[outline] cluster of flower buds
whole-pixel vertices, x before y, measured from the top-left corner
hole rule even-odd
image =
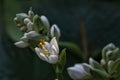
[[[42,15],[43,16],[38,16],[36,13],[36,16],[32,10],[32,8],[30,8],[30,11],[29,9],[28,14],[24,13],[22,13],[16,14],[16,17],[14,19],[15,23],[16,23],[20,30],[21,31],[23,32],[23,36],[20,39],[20,41],[14,43],[16,46],[21,48],[30,47],[34,48],[35,52],[36,52],[40,59],[42,59],[42,60],[47,62],[53,64],[57,63],[58,59],[59,49],[57,41],[59,39],[60,35],[60,30],[56,24],[53,24],[50,29],[50,24],[46,16]],[[49,40],[50,42],[50,43],[48,42]]]
[[[120,78],[120,67],[119,69],[120,63],[120,55],[119,48],[117,47],[112,43],[109,44],[102,49],[102,58],[100,63],[91,58],[89,58],[89,64],[85,63],[79,64],[74,64],[76,65],[72,67],[68,67],[68,69],[67,67],[68,73],[73,80],[103,80],[101,79],[106,80],[119,80]]]

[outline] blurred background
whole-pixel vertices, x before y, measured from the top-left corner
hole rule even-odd
[[[66,41],[74,43],[78,45],[79,46],[83,53],[87,53],[91,55],[97,59],[99,61],[101,55],[99,55],[101,49],[107,44],[113,42],[116,46],[120,47],[120,1],[118,0],[0,0],[0,52],[0,80],[54,80],[55,76],[53,75],[55,75],[52,68],[50,64],[47,63],[42,61],[28,48],[23,49],[17,48],[12,44],[19,39],[21,35],[13,20],[13,19],[17,13],[19,13],[23,12],[27,13],[27,12],[31,6],[32,7],[34,12],[39,15],[45,15],[49,20],[51,25],[53,24],[57,24],[61,30],[61,35],[62,35],[60,39],[62,41]],[[83,62],[77,56],[73,55],[74,51],[69,50],[67,56],[67,61],[66,68],[69,66],[74,65],[72,64]],[[64,78],[66,79],[64,80],[70,80],[70,79],[65,70],[64,74],[65,74]]]

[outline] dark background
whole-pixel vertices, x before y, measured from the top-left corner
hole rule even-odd
[[[94,55],[94,53],[97,49],[99,51],[107,44],[113,42],[116,46],[120,46],[120,16],[120,1],[118,0],[0,0],[0,80],[52,80],[55,78],[52,67],[48,63],[41,61],[29,48],[23,49],[17,48],[12,44],[17,40],[18,40],[21,35],[18,30],[18,29],[15,24],[14,25],[13,18],[14,18],[16,13],[24,12],[28,13],[27,12],[29,9],[29,7],[33,7],[33,11],[38,14],[47,16],[49,20],[51,25],[55,23],[56,24],[60,27],[62,36],[61,36],[60,40],[63,41],[67,41],[72,42],[76,44],[83,50],[84,50],[83,45],[84,45],[82,40],[85,40],[87,52]],[[76,63],[81,62],[77,57],[70,54],[67,55],[67,60],[68,64],[66,64],[66,67],[70,66]],[[65,73],[65,80],[70,80],[65,70],[64,75]],[[75,52],[70,52],[73,53]]]

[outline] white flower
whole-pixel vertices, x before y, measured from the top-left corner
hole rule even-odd
[[[34,37],[36,37],[40,35],[38,33],[34,31],[31,31],[27,33],[24,33],[23,37],[19,38],[22,40],[17,42],[13,45],[16,45],[17,47],[24,48],[29,46],[28,40]]]
[[[52,25],[52,26],[50,30],[50,31],[52,37],[58,36],[56,37],[60,37],[61,33],[60,34],[60,30],[56,24]]]
[[[68,67],[67,69],[68,73],[73,80],[76,80],[85,78],[89,73],[89,69],[88,68],[84,66],[84,62],[83,64],[76,64],[72,67]]]
[[[58,60],[59,48],[55,37],[53,37],[51,41],[50,42],[50,43],[47,42],[43,40],[41,40],[38,46],[38,47],[35,48],[35,50],[40,59],[42,59],[42,60],[47,62],[53,64],[57,63]]]

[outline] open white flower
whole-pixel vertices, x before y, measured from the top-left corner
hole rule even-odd
[[[41,40],[38,46],[38,47],[35,48],[35,50],[40,59],[42,59],[42,60],[47,62],[53,64],[57,63],[58,59],[59,49],[58,44],[55,37],[53,37],[51,41],[49,42],[51,43],[46,42],[45,40]]]
[[[89,68],[86,67],[82,64],[76,64],[72,67],[68,67],[67,69],[68,73],[73,80],[77,80],[85,78],[87,75],[88,77],[89,72]]]

